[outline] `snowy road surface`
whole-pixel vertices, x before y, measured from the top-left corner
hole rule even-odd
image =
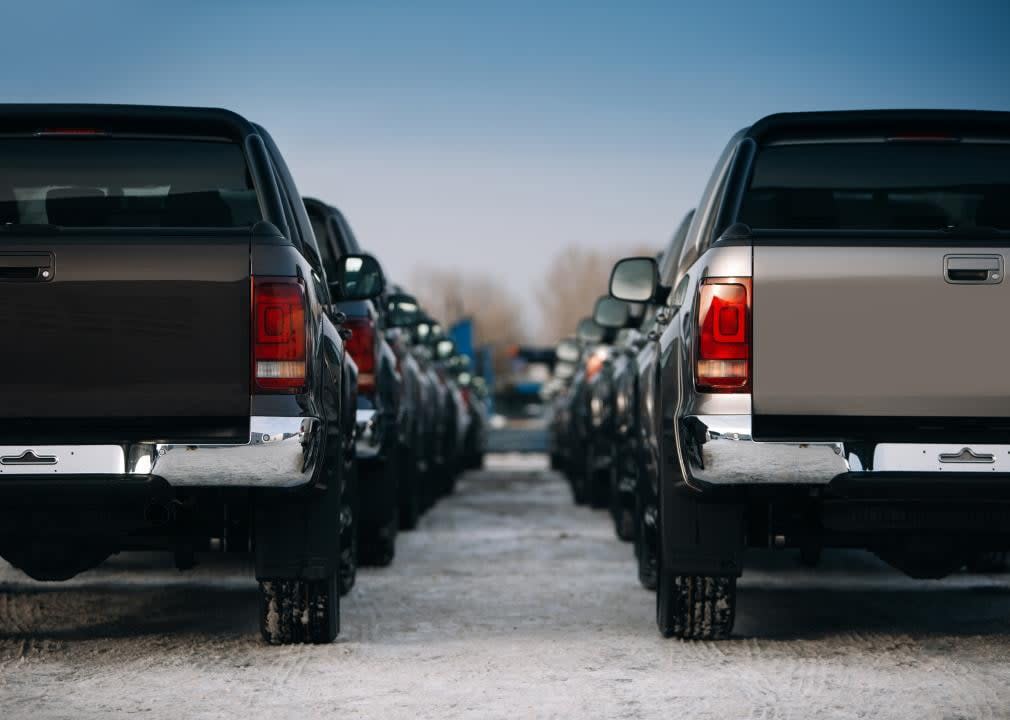
[[[363,571],[352,595],[344,600],[342,638],[332,646],[272,648],[261,644],[256,635],[257,593],[246,564],[211,556],[193,573],[177,574],[161,556],[123,555],[67,584],[35,584],[0,562],[0,718],[173,717],[177,718],[523,718],[529,717],[598,718],[967,718],[1010,717],[1010,577],[960,575],[941,582],[911,582],[862,553],[827,554],[819,571],[800,570],[792,553],[759,555],[742,581],[736,639],[720,644],[661,640],[654,627],[654,597],[637,585],[629,546],[616,541],[605,515],[572,506],[565,486],[538,458],[493,457],[486,471],[465,476],[458,493],[427,515],[418,531],[402,536],[393,568]]]

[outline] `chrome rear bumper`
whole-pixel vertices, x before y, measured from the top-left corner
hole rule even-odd
[[[843,442],[758,442],[752,438],[751,415],[697,415],[683,418],[678,426],[680,454],[689,484],[699,488],[708,485],[827,485],[841,474],[878,473],[917,473],[931,475],[962,473],[983,473],[996,478],[1010,474],[1010,445],[947,443],[863,443],[858,455]]]
[[[321,451],[321,426],[317,418],[255,416],[250,419],[250,438],[245,444],[206,444],[184,445],[149,443],[133,443],[121,445],[34,445],[0,446],[0,475],[15,476],[38,475],[57,475],[156,476],[177,487],[294,487],[310,482]]]
[[[680,428],[682,456],[688,475],[688,482],[717,485],[768,484],[828,484],[838,475],[850,471],[842,443],[767,443],[754,441],[751,432],[751,417],[747,415],[708,415],[683,418]]]

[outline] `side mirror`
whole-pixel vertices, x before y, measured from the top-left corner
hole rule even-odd
[[[614,267],[611,275],[609,289],[610,295],[619,300],[638,303],[654,301],[659,286],[659,279],[658,266],[654,258],[646,257],[634,257],[620,260]]]
[[[419,304],[414,296],[402,293],[398,293],[389,296],[386,305],[386,327],[413,327],[418,323],[420,316],[420,308]]]
[[[380,264],[373,256],[365,254],[352,254],[341,257],[337,263],[337,270],[336,277],[331,279],[331,285],[335,288],[338,300],[364,300],[376,298],[383,293],[385,286],[385,280]]]
[[[578,341],[584,345],[601,343],[605,335],[604,328],[597,323],[592,317],[582,318],[577,326],[576,335]]]
[[[455,352],[455,343],[449,339],[441,339],[435,344],[436,358],[440,360],[447,360],[453,356]]]
[[[561,380],[568,380],[575,374],[576,366],[574,362],[560,362],[555,366],[554,375],[557,378]]]
[[[431,323],[424,318],[414,325],[416,342],[423,344],[428,344],[432,331]]]
[[[580,351],[577,342],[573,339],[563,339],[558,343],[555,353],[556,360],[560,363],[574,363],[578,361]]]
[[[629,303],[610,296],[601,296],[596,303],[593,318],[597,324],[604,328],[622,328],[627,325],[630,317]]]

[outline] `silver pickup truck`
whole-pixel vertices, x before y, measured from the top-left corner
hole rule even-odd
[[[822,547],[866,548],[914,578],[941,578],[981,555],[1010,548],[1010,285],[1004,279],[1010,242],[1010,113],[950,111],[871,111],[773,115],[734,136],[718,162],[690,228],[672,285],[661,287],[653,258],[628,258],[614,267],[610,293],[624,300],[667,304],[654,386],[639,405],[656,407],[650,421],[660,444],[657,622],[662,635],[706,639],[727,637],[733,628],[737,586],[747,547],[793,547],[812,563]]]

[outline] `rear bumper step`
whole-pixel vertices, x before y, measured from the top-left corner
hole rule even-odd
[[[250,420],[250,436],[245,444],[192,444],[182,445],[141,442],[116,445],[35,445],[29,444],[0,446],[0,483],[15,478],[73,476],[96,476],[159,477],[172,487],[293,487],[306,484],[311,480],[315,463],[320,456],[322,437],[320,423],[317,418],[253,416]]]
[[[754,441],[750,415],[700,415],[682,418],[678,429],[688,483],[697,489],[715,486],[826,486],[835,484],[850,486],[866,482],[879,487],[900,481],[912,493],[915,485],[957,484],[967,489],[979,484],[1010,487],[1010,445],[951,443],[892,443],[811,441],[763,442]]]

